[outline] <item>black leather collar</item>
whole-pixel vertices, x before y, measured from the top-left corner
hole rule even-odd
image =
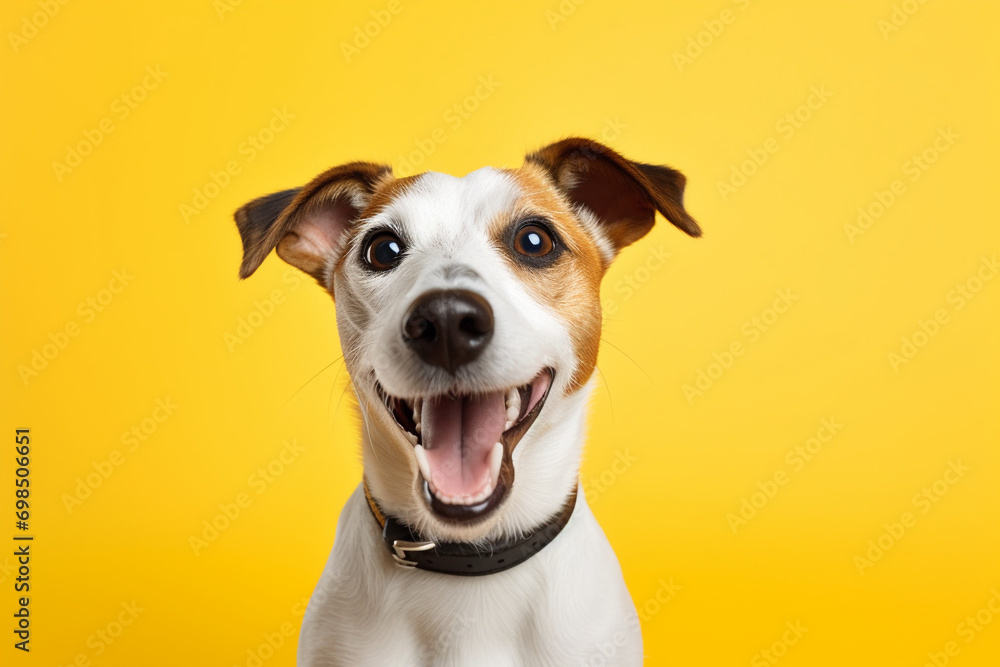
[[[519,539],[484,546],[458,542],[447,542],[437,543],[423,538],[410,527],[383,513],[371,495],[366,480],[363,485],[366,498],[373,515],[382,530],[382,538],[398,566],[461,576],[480,576],[496,573],[513,567],[527,560],[551,542],[567,524],[575,507],[576,495],[575,489],[560,512],[543,525]]]

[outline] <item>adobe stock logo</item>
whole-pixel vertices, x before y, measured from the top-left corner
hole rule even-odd
[[[905,0],[900,4],[893,4],[892,9],[888,20],[880,18],[876,24],[879,31],[885,41],[888,41],[892,33],[897,32],[911,19],[928,0]]]
[[[272,290],[268,296],[253,301],[253,309],[245,316],[238,317],[236,326],[233,331],[225,331],[222,336],[224,343],[231,355],[238,347],[244,343],[267,321],[273,316],[279,306],[287,302],[287,292],[277,288]],[[287,269],[281,279],[288,287],[288,292],[296,291],[303,282],[301,275],[295,269]]]
[[[290,121],[297,117],[293,114],[288,112],[287,107],[278,108],[274,106],[270,119],[254,133],[246,135],[245,139],[237,146],[236,152],[243,160],[229,159],[218,171],[210,170],[202,186],[193,188],[191,201],[179,203],[179,213],[184,222],[188,223],[207,208],[232,182],[235,177],[242,173],[244,166],[253,162],[289,125]]]
[[[812,460],[823,451],[824,446],[831,442],[844,426],[836,417],[822,418],[814,436],[807,438],[804,443],[796,445],[788,450],[784,458],[785,462],[792,468],[790,472],[781,467],[762,481],[757,481],[755,491],[741,497],[739,507],[735,512],[727,513],[726,518],[727,523],[734,534],[756,517],[791,479],[804,468],[806,463]]]
[[[94,492],[108,481],[120,466],[126,462],[127,456],[120,448],[110,452],[107,458],[91,462],[92,472],[75,478],[76,484],[71,493],[63,493],[61,499],[67,512],[71,514],[95,493]],[[169,397],[155,399],[153,408],[148,415],[122,433],[120,440],[129,454],[134,453],[155,434],[162,424],[166,422],[176,411],[179,406]]]
[[[585,494],[588,504],[593,506],[602,495],[618,481],[620,477],[629,471],[635,462],[639,462],[639,457],[630,454],[629,448],[616,450],[614,461],[607,468],[597,475],[581,482],[581,486]]]
[[[739,15],[730,9],[722,9],[717,18],[708,19],[701,22],[704,29],[693,36],[688,38],[685,47],[682,51],[675,51],[672,55],[675,64],[679,72],[683,73],[684,69],[694,63],[725,31],[726,27],[735,23]],[[741,11],[746,11],[752,0],[732,0],[733,4],[737,5]]]
[[[350,63],[353,58],[361,54],[382,32],[392,21],[394,17],[402,12],[403,8],[399,0],[390,0],[384,9],[369,11],[372,19],[361,25],[355,26],[352,42],[341,41],[340,48],[346,62]]]
[[[29,16],[22,16],[20,30],[16,32],[8,32],[8,40],[15,54],[31,40],[38,35],[39,30],[48,25],[49,21],[61,11],[63,5],[68,4],[69,0],[38,0],[37,5],[40,11],[36,11]]]
[[[750,663],[752,667],[768,667],[777,663],[779,659],[786,655],[790,647],[798,643],[799,641],[810,628],[803,627],[799,619],[794,622],[788,621],[784,624],[787,629],[783,633],[781,639],[774,642],[767,648],[760,651],[753,656]]]
[[[616,297],[604,300],[601,305],[605,315],[613,316],[619,312],[621,306],[625,304],[649,282],[654,274],[667,265],[667,259],[671,258],[671,253],[665,251],[662,245],[649,249],[645,260],[629,273],[616,281],[613,287],[613,291],[620,299]]]
[[[899,178],[890,182],[885,190],[875,189],[867,205],[857,207],[856,223],[844,223],[843,228],[848,241],[853,245],[858,237],[869,231],[908,190],[905,182]],[[916,183],[961,137],[949,126],[938,128],[936,137],[923,149],[903,162],[900,168],[903,174],[912,183]]]
[[[967,615],[963,621],[958,623],[955,629],[955,634],[962,639],[965,644],[970,644],[983,632],[1000,613],[1000,592],[995,588],[990,589],[991,596],[984,605],[977,610],[974,615]],[[941,651],[927,652],[927,660],[922,667],[944,667],[949,664],[952,658],[958,656],[962,648],[956,640],[950,640],[945,643]]]
[[[397,167],[394,171],[401,177],[409,176],[416,173],[424,162],[436,152],[437,148],[448,140],[451,132],[458,130],[502,84],[494,79],[494,75],[478,76],[477,84],[472,93],[455,103],[442,114],[442,121],[448,125],[448,130],[441,126],[436,127],[423,137],[414,139],[415,150],[411,150],[405,155],[399,155],[396,160]]]
[[[577,10],[579,6],[584,4],[587,0],[561,0],[556,11],[548,8],[545,12],[545,17],[550,27],[553,31],[557,29],[560,24],[566,22]]]
[[[146,609],[139,606],[134,598],[131,603],[123,601],[119,604],[120,610],[116,610],[115,617],[92,633],[86,639],[86,647],[91,651],[80,651],[65,667],[88,667],[93,664],[91,656],[96,658],[106,653]],[[63,667],[61,663],[56,667]]]
[[[853,557],[853,562],[860,576],[882,559],[918,524],[919,516],[909,511],[900,513],[898,520],[882,523],[883,532],[875,538],[867,540],[867,548],[864,552]],[[926,514],[949,493],[952,487],[962,480],[971,468],[963,464],[960,458],[948,461],[948,467],[940,477],[914,494],[911,499],[911,504],[922,515]]]
[[[202,520],[199,533],[189,535],[188,542],[195,556],[199,556],[241,517],[246,509],[253,504],[254,498],[249,492],[240,491],[232,499],[217,504],[218,511],[212,518]],[[298,444],[296,439],[283,441],[281,451],[265,465],[259,467],[247,477],[246,484],[259,496],[269,489],[305,451],[306,447]]]
[[[723,203],[735,194],[769,161],[770,157],[781,149],[782,145],[778,138],[771,136],[764,140],[759,147],[753,147],[746,150],[747,159],[731,166],[729,178],[716,181],[717,190]],[[809,94],[802,104],[785,114],[774,123],[774,130],[786,141],[790,140],[834,95],[824,84],[810,86]]]
[[[109,106],[111,114],[102,118],[94,127],[81,130],[83,138],[74,144],[67,144],[63,161],[54,160],[51,165],[57,179],[60,183],[70,174],[83,163],[84,158],[92,154],[99,145],[117,128],[114,117],[120,122],[125,120],[146,100],[150,93],[159,87],[170,74],[157,65],[145,67],[145,73],[140,82],[114,99]]]
[[[993,253],[992,257],[982,256],[980,264],[975,273],[956,285],[946,295],[946,302],[953,305],[953,313],[944,308],[939,308],[927,319],[919,319],[916,328],[910,334],[902,336],[900,348],[887,353],[887,360],[893,371],[898,373],[901,367],[911,362],[941,331],[944,326],[951,322],[951,315],[963,309],[971,300],[975,298],[988,282],[1000,272],[1000,263],[997,259],[997,255]]]
[[[743,323],[739,330],[746,339],[746,343],[741,339],[734,340],[721,352],[715,352],[712,356],[713,360],[704,368],[697,368],[695,382],[682,385],[681,389],[690,406],[694,403],[695,398],[703,396],[735,363],[747,351],[749,343],[756,343],[778,320],[800,297],[792,292],[790,288],[776,290],[776,296],[771,305]]]
[[[134,276],[128,273],[127,268],[112,270],[112,276],[105,286],[78,303],[75,313],[83,320],[70,319],[63,326],[47,335],[47,341],[40,346],[32,349],[29,364],[18,364],[17,373],[26,387],[58,357],[83,330],[83,325],[93,322],[116,298],[134,280]]]
[[[234,12],[236,7],[242,4],[243,0],[213,0],[212,5],[220,21],[222,21],[226,18],[226,14]]]

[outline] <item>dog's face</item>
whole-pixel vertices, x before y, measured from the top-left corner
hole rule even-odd
[[[649,232],[657,209],[687,234],[698,236],[701,230],[682,208],[684,176],[668,168],[633,163],[594,141],[570,138],[530,155],[519,170],[482,169],[460,178],[430,172],[397,180],[385,166],[357,162],[327,171],[305,187],[257,199],[236,212],[245,250],[241,277],[250,275],[274,247],[282,258],[315,277],[334,297],[344,358],[362,411],[366,480],[382,508],[432,539],[469,541],[503,532],[522,531],[548,519],[575,485],[587,385],[595,367],[600,337],[600,279],[619,250]]]

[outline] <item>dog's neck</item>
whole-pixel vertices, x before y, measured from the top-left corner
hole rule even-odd
[[[429,540],[395,518],[384,513],[372,496],[368,484],[363,482],[364,494],[373,518],[381,532],[381,536],[397,565],[440,573],[462,576],[480,576],[492,574],[516,567],[536,554],[554,540],[568,523],[574,511],[577,497],[577,489],[573,490],[561,510],[542,525],[515,538],[509,538],[502,541],[492,541],[487,544],[463,542],[449,543]]]
[[[521,442],[514,452],[515,476],[509,497],[496,513],[479,524],[470,526],[442,524],[427,520],[427,513],[416,504],[425,501],[414,492],[415,469],[409,467],[408,458],[394,455],[390,448],[396,446],[374,429],[362,402],[362,447],[365,479],[373,499],[382,509],[429,539],[453,542],[499,542],[522,535],[546,523],[561,511],[578,485],[580,462],[585,433],[588,400],[594,383],[593,379],[570,396],[551,397],[533,428],[530,441]]]

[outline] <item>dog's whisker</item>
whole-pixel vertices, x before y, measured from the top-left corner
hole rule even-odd
[[[289,397],[281,407],[284,407],[299,393],[309,384],[337,362],[344,360],[344,355],[341,356],[328,364],[305,383]],[[339,370],[338,375],[339,377]]]
[[[369,424],[369,417],[365,405],[359,400],[359,407],[362,417],[362,422],[365,432],[364,442],[366,440],[375,460],[377,464],[385,473],[386,469],[379,458],[371,436],[371,430]]]
[[[339,413],[340,407],[343,400],[344,396],[346,396],[347,392],[351,387],[351,383],[349,378],[346,383],[344,388],[341,393],[336,407],[333,412],[333,422],[335,425],[337,416]],[[332,389],[330,399],[330,403],[332,403],[333,390]],[[329,409],[329,403],[328,405],[328,411]]]
[[[648,379],[651,385],[659,391],[659,388],[651,376],[640,366],[626,353],[602,336],[601,341],[607,344],[618,352],[627,359]]]
[[[328,399],[328,417],[329,415],[330,407],[332,404],[332,397],[335,391],[341,372],[346,366],[346,362],[338,369],[333,382],[331,386],[331,390],[330,395]],[[337,412],[335,411],[333,415],[335,420]],[[338,411],[339,409],[339,401],[338,403]],[[349,386],[349,380],[347,384]],[[343,392],[341,396],[343,396]],[[346,385],[345,390],[346,392]]]

